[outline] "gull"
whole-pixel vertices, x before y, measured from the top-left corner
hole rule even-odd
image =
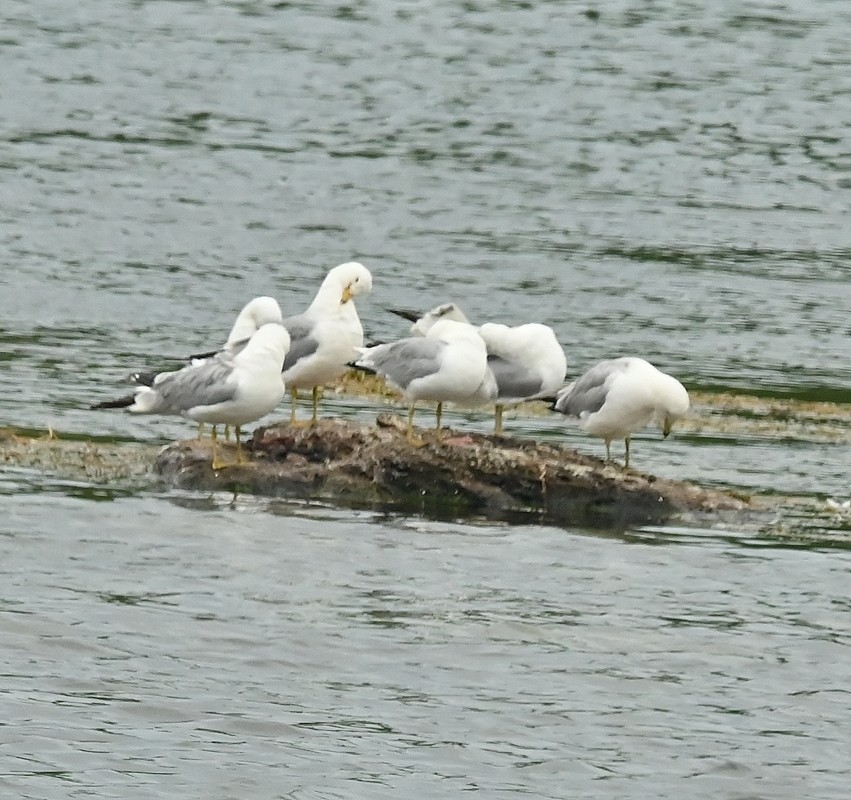
[[[489,366],[494,375],[498,389],[495,399],[494,435],[503,434],[503,413],[505,406],[533,399],[551,397],[564,382],[567,365],[565,354],[552,328],[537,322],[515,326],[493,323],[485,323],[477,328],[487,347]],[[421,315],[407,310],[391,309],[392,313],[412,321],[411,331],[412,335],[425,335],[432,326],[444,318],[470,324],[467,317],[455,303],[444,303]]]
[[[265,324],[282,322],[282,314],[279,304],[274,298],[267,296],[261,296],[251,299],[239,312],[224,344],[218,349],[192,355],[186,360],[190,363],[213,357],[217,355],[234,355],[240,352],[258,329]],[[131,373],[128,379],[132,384],[151,386],[158,373],[153,371]],[[203,422],[198,423],[198,439],[203,435]],[[229,439],[229,427],[225,425],[225,438]]]
[[[281,400],[285,391],[281,370],[290,342],[289,334],[281,324],[270,323],[260,327],[236,355],[224,353],[195,361],[178,370],[158,373],[148,385],[141,385],[129,396],[92,405],[93,409],[123,408],[134,414],[178,415],[198,422],[234,425],[237,445],[237,464],[243,463],[240,435],[242,425],[258,419],[273,410]],[[213,434],[213,470],[231,466],[218,458],[215,428]]]
[[[470,406],[482,405],[493,401],[496,394],[496,383],[487,363],[487,351],[483,340],[474,327],[466,323],[445,319],[432,325],[424,336],[413,336],[390,343],[360,348],[360,356],[353,365],[358,368],[379,374],[393,387],[402,393],[409,405],[406,434],[409,443],[416,444],[413,434],[413,421],[416,403],[420,400],[437,401],[436,432],[439,437],[443,402],[450,402]]]
[[[363,345],[363,330],[353,300],[357,296],[370,292],[372,288],[372,276],[364,266],[357,262],[347,262],[330,270],[309,307],[301,314],[287,318],[282,322],[291,335],[291,346],[283,367],[283,378],[292,395],[291,425],[296,423],[296,408],[299,389],[311,389],[313,397],[311,425],[316,423],[320,386],[337,380],[346,370],[348,365],[359,354],[357,349]]]
[[[598,363],[573,382],[559,391],[552,407],[555,411],[578,418],[580,427],[591,435],[605,439],[607,461],[611,461],[610,443],[615,439],[623,439],[625,443],[625,467],[629,467],[630,439],[633,432],[643,427],[655,418],[659,421],[664,438],[668,436],[674,423],[688,412],[690,404],[688,392],[677,379],[659,370],[644,359],[636,357],[620,357]]]

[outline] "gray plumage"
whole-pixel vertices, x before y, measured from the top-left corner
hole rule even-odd
[[[504,398],[509,399],[526,398],[534,396],[542,391],[542,383],[540,374],[532,369],[524,372],[517,362],[507,360],[499,356],[488,355],[488,364],[496,380],[498,391],[497,400]]]
[[[578,379],[560,392],[553,408],[557,411],[570,416],[580,417],[583,413],[591,414],[600,410],[604,404],[614,378],[628,369],[632,359],[628,357],[602,361],[590,369]]]
[[[319,349],[319,341],[313,336],[315,325],[306,315],[301,314],[283,320],[283,324],[290,335],[291,344],[283,365],[284,372],[291,368],[300,360],[309,357]]]
[[[233,363],[228,359],[212,358],[175,372],[160,374],[151,387],[157,392],[158,400],[156,406],[151,412],[162,414],[172,414],[179,415],[194,407],[214,405],[233,400],[237,390],[237,382],[230,380],[234,369]]]
[[[370,350],[369,356],[370,368],[379,374],[384,375],[403,392],[415,379],[427,377],[435,373],[442,353],[447,347],[446,343],[440,340],[421,337],[411,337],[392,343],[381,345]]]

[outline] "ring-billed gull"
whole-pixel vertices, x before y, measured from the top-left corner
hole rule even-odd
[[[687,414],[690,404],[688,392],[677,379],[661,371],[645,360],[637,357],[623,357],[600,362],[558,393],[552,409],[580,419],[579,426],[591,435],[605,439],[607,460],[611,461],[610,444],[613,439],[625,440],[625,467],[629,466],[631,434],[656,418],[661,425],[663,436],[667,437],[675,421]]]
[[[191,362],[224,354],[234,355],[242,350],[253,335],[263,324],[282,323],[282,314],[279,304],[274,298],[266,296],[252,298],[240,311],[224,344],[218,349],[190,356],[187,361]],[[130,373],[129,380],[133,384],[150,386],[159,373],[151,371]],[[198,422],[198,439],[202,436],[204,422]],[[225,438],[229,439],[229,427],[225,425]]]
[[[346,370],[348,364],[359,354],[357,349],[363,345],[363,330],[353,300],[357,296],[370,292],[372,288],[372,276],[364,266],[357,262],[347,262],[330,270],[308,309],[300,315],[287,318],[282,322],[291,335],[291,347],[284,363],[283,378],[292,395],[291,423],[295,423],[298,389],[311,389],[313,395],[312,424],[316,423],[320,386],[337,380]]]
[[[424,336],[409,337],[395,342],[360,349],[361,354],[355,363],[357,367],[380,374],[392,386],[401,392],[409,404],[406,433],[408,440],[413,443],[413,421],[416,403],[420,400],[437,401],[436,430],[439,434],[443,401],[470,406],[481,405],[492,401],[496,394],[496,383],[487,364],[487,351],[483,340],[475,328],[468,324],[450,320],[441,320],[432,326]]]
[[[210,358],[197,360],[177,371],[158,373],[149,386],[141,385],[129,396],[92,405],[92,409],[125,408],[129,413],[144,414],[177,415],[200,422],[235,425],[238,464],[242,462],[240,434],[242,425],[258,419],[273,410],[282,399],[285,389],[281,371],[290,342],[289,334],[281,324],[272,323],[261,326],[237,355],[220,354]],[[218,469],[228,465],[218,460],[215,435],[213,436],[213,468]]]
[[[478,332],[484,340],[488,351],[488,362],[496,381],[498,389],[495,404],[494,433],[501,436],[503,429],[503,411],[505,406],[519,403],[527,400],[551,396],[564,382],[567,365],[565,354],[552,328],[537,322],[513,326],[495,323],[486,323],[478,327]],[[411,331],[413,335],[425,335],[432,326],[442,319],[451,319],[468,324],[468,318],[455,303],[444,303],[421,315],[405,310],[391,309],[392,313],[412,321]]]

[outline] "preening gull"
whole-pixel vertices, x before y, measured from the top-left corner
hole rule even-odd
[[[283,378],[292,395],[291,424],[296,422],[296,408],[299,389],[311,389],[313,394],[313,410],[311,422],[316,423],[320,387],[339,378],[358,354],[358,350],[363,344],[363,330],[353,300],[357,296],[370,292],[372,288],[372,275],[361,263],[347,262],[330,270],[320,287],[311,305],[302,314],[285,319],[283,323],[291,335],[291,346],[284,363]]]
[[[495,401],[494,433],[499,436],[503,431],[502,417],[505,406],[552,395],[564,382],[567,365],[565,354],[551,327],[538,323],[531,323],[515,326],[486,322],[477,328],[487,347],[489,366],[497,383],[498,391]],[[407,310],[391,309],[392,313],[412,321],[411,331],[412,335],[424,335],[440,319],[451,319],[468,324],[468,318],[455,303],[444,303],[421,315]]]
[[[675,421],[686,414],[690,405],[688,393],[681,383],[673,377],[661,371],[645,360],[637,357],[623,357],[600,362],[558,393],[552,409],[580,419],[579,426],[591,435],[605,439],[607,460],[611,461],[610,444],[613,439],[625,439],[625,467],[629,466],[631,434],[656,418],[661,425],[663,436],[667,437]]]
[[[273,410],[281,400],[285,391],[281,370],[290,342],[289,334],[281,324],[269,323],[259,328],[241,350],[234,355],[223,353],[210,358],[199,359],[179,370],[156,374],[150,386],[140,385],[130,396],[96,404],[92,409],[125,408],[128,412],[138,414],[178,415],[198,422],[235,425],[237,448],[237,464],[242,462],[240,435],[242,425],[258,419]],[[229,466],[218,459],[214,428],[213,443],[213,469]]]
[[[502,414],[505,406],[552,395],[564,382],[567,366],[565,354],[551,327],[535,322],[512,327],[495,323],[484,323],[478,330],[486,345],[488,353],[488,364],[494,375],[499,390],[496,397],[494,434],[502,435]]]
[[[382,375],[389,384],[401,392],[408,402],[407,437],[413,443],[413,419],[417,400],[437,401],[436,430],[439,434],[443,401],[472,406],[492,402],[496,395],[496,383],[487,364],[487,351],[483,340],[474,327],[466,323],[445,319],[435,323],[424,336],[409,337],[395,342],[363,348],[354,366]]]

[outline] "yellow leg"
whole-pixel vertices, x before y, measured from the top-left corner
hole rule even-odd
[[[224,437],[226,442],[230,440],[230,427],[229,425],[225,425],[224,430]]]
[[[246,459],[244,458],[243,453],[241,442],[241,426],[237,425],[235,428],[235,436],[236,440],[237,452],[236,463],[239,465],[246,463]]]
[[[218,441],[216,427],[213,425],[211,432],[212,453],[213,455],[211,465],[214,470],[218,470],[228,465],[220,459],[218,451]]]
[[[312,395],[313,405],[312,412],[311,425],[316,425],[318,420],[318,406],[319,400],[321,396],[321,390],[319,386],[314,386],[312,391]]]
[[[628,435],[625,440],[625,465],[624,463],[625,468],[629,468],[630,450],[630,438]]]
[[[47,433],[37,438],[43,441],[53,441],[59,438],[54,429],[49,423],[47,429]]]
[[[409,410],[407,419],[406,438],[409,444],[415,447],[422,447],[425,443],[422,439],[414,434],[413,423],[415,408],[415,404],[413,403],[409,406]]]
[[[443,406],[442,402],[438,402],[436,409],[436,423],[435,430],[438,434],[441,428],[442,414]]]
[[[500,404],[496,404],[495,409],[495,414],[494,435],[500,436],[503,432],[503,406]]]
[[[298,397],[298,391],[295,387],[290,390],[291,398],[291,415],[290,424],[293,425],[296,423],[296,412]]]

